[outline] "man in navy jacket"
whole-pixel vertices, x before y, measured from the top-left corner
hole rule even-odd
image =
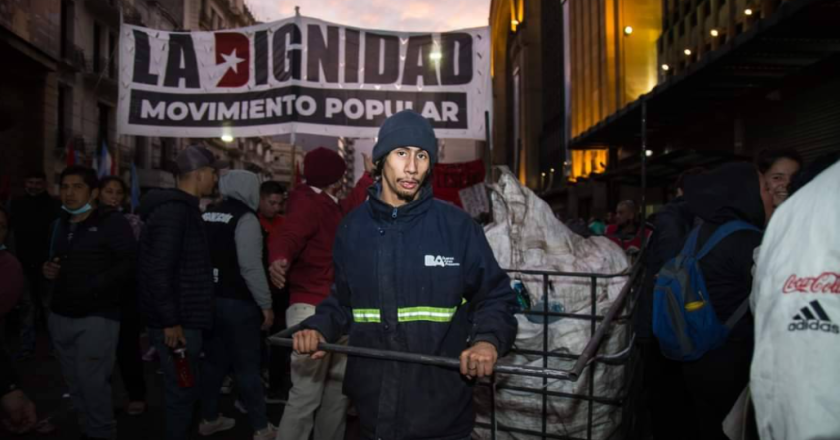
[[[458,207],[433,199],[429,176],[437,155],[437,142],[431,124],[416,112],[404,111],[391,116],[381,128],[373,154],[378,182],[369,191],[369,200],[346,217],[340,227],[334,247],[335,282],[333,294],[319,305],[315,315],[302,323],[303,330],[294,335],[295,350],[320,359],[325,353],[317,350],[318,342],[335,341],[348,332],[352,346],[461,358],[461,371],[417,364],[349,357],[343,391],[355,404],[359,414],[363,438],[460,440],[469,438],[474,425],[472,386],[474,379],[491,375],[498,357],[505,355],[514,342],[517,326],[514,314],[518,306],[507,275],[500,269],[481,227]]]

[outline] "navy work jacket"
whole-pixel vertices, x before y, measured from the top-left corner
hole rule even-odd
[[[380,183],[370,188],[368,201],[348,215],[340,226],[334,247],[335,283],[331,296],[319,305],[315,315],[304,322],[302,327],[318,330],[330,343],[349,333],[349,344],[353,346],[458,358],[462,351],[478,341],[486,341],[496,345],[500,358],[509,351],[515,339],[517,324],[514,314],[518,306],[507,275],[499,266],[480,225],[454,205],[434,199],[429,185],[424,186],[418,199],[397,209],[379,200]],[[343,391],[357,406],[364,438],[388,440],[415,439],[462,439],[468,437],[474,426],[475,416],[472,403],[472,382],[453,369],[349,356]]]

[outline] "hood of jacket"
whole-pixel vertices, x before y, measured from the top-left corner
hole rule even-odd
[[[240,170],[231,170],[221,177],[219,181],[219,190],[221,195],[226,198],[231,198],[242,202],[252,210],[257,211],[259,204],[259,194],[260,184],[258,176],[250,171]]]
[[[170,202],[185,203],[199,210],[199,198],[198,198],[178,189],[157,189],[149,192],[142,200],[138,212],[142,220],[145,222],[150,214],[159,206]]]
[[[706,222],[714,224],[721,224],[734,220],[742,220],[763,229],[766,220],[764,206],[761,197],[758,171],[751,163],[730,163],[722,166],[708,173],[687,177],[685,183],[685,199],[691,211]]]

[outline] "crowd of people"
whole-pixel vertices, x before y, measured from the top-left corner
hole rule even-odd
[[[49,195],[44,174],[36,171],[25,178],[24,195],[0,211],[0,318],[17,307],[20,325],[16,354],[0,350],[0,390],[6,430],[20,434],[39,427],[36,405],[21,387],[15,367],[35,357],[38,329],[48,328],[46,352],[57,360],[84,439],[116,439],[112,378],[117,371],[128,396],[127,415],[142,416],[147,410],[147,387],[142,358],[144,336],[158,359],[164,388],[165,439],[182,440],[196,432],[204,437],[234,428],[236,420],[219,409],[220,394],[233,391],[256,439],[344,439],[350,406],[358,415],[362,438],[392,439],[417,438],[469,439],[475,424],[471,389],[477,379],[492,375],[496,361],[511,349],[517,331],[517,299],[507,275],[498,266],[480,225],[460,209],[433,198],[429,177],[437,158],[437,141],[430,123],[416,112],[404,111],[386,119],[360,181],[341,199],[345,162],[335,151],[319,147],[304,157],[304,181],[287,194],[284,186],[217,160],[207,148],[193,144],[178,154],[176,188],[148,191],[139,206],[129,208],[126,182],[82,166],[68,166],[59,177],[59,201]],[[621,201],[607,219],[569,222],[581,236],[604,235],[632,256],[644,249],[645,276],[634,318],[635,335],[644,361],[643,418],[654,439],[831,438],[840,434],[836,413],[835,340],[840,331],[832,318],[838,310],[837,233],[823,227],[840,218],[836,197],[840,176],[836,153],[805,167],[796,151],[762,151],[755,163],[730,163],[711,170],[687,169],[675,183],[676,196],[645,224],[634,200]],[[669,356],[656,321],[657,279],[692,247],[707,248],[697,262],[714,316],[729,327],[725,340],[690,361]],[[322,342],[460,358],[461,371],[328,353],[318,348]],[[294,351],[265,343],[266,335],[292,328]],[[268,421],[266,405],[286,403],[278,426]],[[805,371],[801,358],[819,359],[822,366]],[[746,226],[729,234],[719,233],[733,221]]]
[[[10,249],[0,248],[2,315],[20,303],[21,329],[15,364],[34,359],[37,329],[47,326],[50,356],[57,357],[83,439],[114,439],[117,435],[112,388],[117,370],[128,393],[127,415],[141,416],[148,406],[142,360],[158,357],[164,392],[164,438],[174,440],[211,435],[234,428],[236,420],[220,411],[219,396],[232,387],[256,439],[344,439],[347,413],[352,400],[366,438],[469,438],[473,425],[471,382],[492,373],[495,361],[510,349],[516,332],[516,299],[507,276],[498,266],[481,229],[465,212],[432,197],[430,175],[437,158],[437,140],[429,121],[411,110],[390,117],[382,127],[372,158],[365,157],[365,174],[346,198],[339,198],[347,165],[335,151],[318,147],[304,158],[304,179],[288,194],[278,182],[262,182],[251,171],[233,170],[200,144],[187,147],[176,158],[176,188],[149,191],[135,210],[126,207],[127,187],[118,176],[101,176],[85,166],[70,166],[59,175],[59,202],[47,194],[45,176],[37,172],[26,179],[26,195],[0,212],[0,244],[11,228],[15,239]],[[348,335],[355,345],[460,356],[461,372],[380,361],[366,362],[316,351],[319,341],[347,343]],[[18,434],[45,426],[37,417],[36,404],[25,395],[8,353],[0,349],[0,377],[5,426]],[[294,352],[265,344],[265,335],[294,327]],[[407,276],[431,254],[447,256],[453,263],[443,267],[426,264],[424,272]],[[268,421],[266,404],[287,403],[278,427]],[[434,407],[423,419],[407,416],[421,407]],[[152,348],[141,358],[140,340],[145,333]],[[444,400],[428,392],[432,384],[446,391]]]

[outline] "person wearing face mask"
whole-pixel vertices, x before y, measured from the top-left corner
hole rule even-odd
[[[114,438],[116,426],[114,416],[110,378],[114,367],[120,323],[120,296],[126,280],[133,276],[135,259],[136,243],[129,224],[119,212],[112,209],[94,207],[99,193],[97,176],[92,169],[80,166],[70,166],[61,173],[60,190],[63,214],[51,227],[48,261],[43,264],[43,275],[52,285],[52,303],[49,326],[64,378],[77,414],[79,427],[85,437],[91,439]]]
[[[35,354],[36,342],[36,331],[40,322],[45,324],[49,311],[49,300],[46,287],[41,274],[41,265],[46,258],[47,242],[52,222],[59,216],[60,204],[46,189],[47,183],[44,171],[36,170],[24,175],[24,195],[11,200],[9,224],[11,238],[9,248],[16,255],[23,267],[26,281],[20,303],[20,347],[14,358],[19,361],[31,358]]]
[[[126,415],[137,416],[143,414],[146,409],[145,397],[146,393],[146,388],[140,351],[140,334],[143,328],[142,321],[137,305],[135,276],[126,279],[122,289],[121,302],[121,322],[117,352],[117,364],[120,370],[121,378],[128,394],[129,403],[126,409]],[[128,192],[128,186],[121,178],[114,176],[108,176],[101,179],[99,187],[100,191],[99,200],[102,207],[114,209],[121,212],[131,226],[135,240],[139,240],[142,223],[138,215],[125,212],[125,205]]]
[[[200,394],[199,366],[203,331],[212,329],[214,308],[214,280],[209,245],[199,204],[200,198],[212,195],[218,179],[216,167],[220,165],[211,152],[203,146],[193,145],[183,150],[176,159],[177,171],[177,188],[151,191],[142,200],[139,213],[144,223],[139,242],[138,271],[138,293],[142,312],[146,320],[150,339],[159,354],[164,377],[165,435],[166,440],[182,440],[188,437],[192,426],[194,409]],[[180,387],[175,362],[175,349],[184,349],[190,373],[197,385]],[[218,416],[202,433],[208,434],[233,428],[234,420]]]
[[[800,154],[794,150],[790,149],[780,149],[776,150],[767,149],[760,151],[757,157],[756,164],[762,176],[762,182],[766,187],[772,196],[774,207],[778,207],[789,197],[789,186],[794,176],[798,173],[802,166],[802,159]]]

